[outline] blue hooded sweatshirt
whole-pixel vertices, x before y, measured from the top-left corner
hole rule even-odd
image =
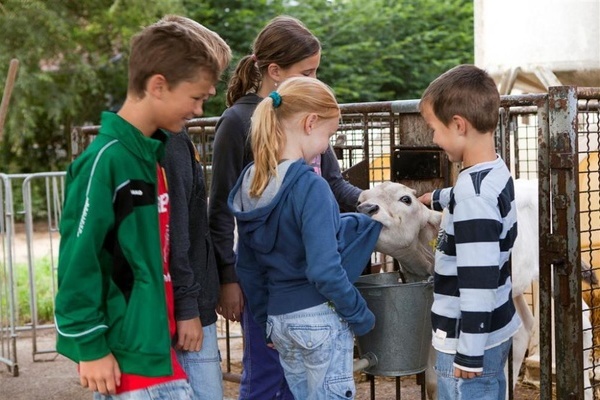
[[[350,326],[356,335],[363,335],[373,328],[375,319],[356,287],[352,284],[360,275],[369,259],[379,235],[382,224],[361,213],[340,213],[334,196],[327,182],[302,160],[282,162],[278,168],[278,176],[271,180],[260,198],[251,198],[247,193],[254,173],[254,163],[248,164],[228,197],[228,205],[236,217],[238,229],[238,249],[236,271],[252,312],[258,324],[266,328],[267,315],[279,315],[309,308],[330,301],[336,311]]]

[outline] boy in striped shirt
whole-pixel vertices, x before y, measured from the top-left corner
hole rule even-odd
[[[509,259],[517,233],[517,218],[514,199],[513,179],[503,160],[496,154],[494,137],[500,104],[500,97],[494,82],[486,72],[472,65],[459,65],[443,74],[431,83],[423,94],[420,104],[420,113],[433,131],[433,142],[444,150],[452,162],[462,163],[462,168],[454,186],[423,195],[419,200],[444,214],[435,256],[434,293],[432,312],[433,345],[437,352],[436,371],[438,378],[439,399],[505,399],[506,383],[504,368],[512,342],[512,337],[521,324],[513,303]]]

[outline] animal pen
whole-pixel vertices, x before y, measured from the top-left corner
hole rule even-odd
[[[559,87],[550,87],[549,93],[503,96],[497,133],[497,149],[517,178],[538,179],[539,199],[539,289],[533,288],[528,300],[539,321],[539,348],[529,350],[539,354],[540,399],[600,399],[600,284],[594,280],[582,282],[581,262],[591,266],[592,273],[597,275],[600,266],[600,88]],[[43,296],[55,296],[56,280],[52,281],[52,291],[38,293],[35,276],[40,264],[33,245],[33,236],[39,228],[48,233],[50,248],[58,248],[57,232],[64,192],[64,172],[52,172],[26,175],[0,174],[0,318],[0,360],[16,377],[19,373],[16,355],[16,338],[22,329],[32,329],[33,360],[43,359],[44,354],[53,353],[54,348],[38,348],[36,332],[43,328],[52,328],[51,322],[39,323],[37,308]],[[386,180],[397,181],[414,188],[418,194],[452,184],[459,167],[448,162],[444,152],[432,143],[432,134],[418,113],[418,100],[341,104],[342,116],[339,131],[331,140],[345,178],[360,188],[366,189]],[[19,323],[16,289],[15,228],[24,223],[28,251],[27,258],[28,292],[30,300],[31,322]],[[218,117],[193,119],[187,125],[201,155],[206,179],[210,183],[214,130]],[[97,126],[75,128],[72,135],[72,154],[75,159],[98,132]],[[583,345],[582,296],[589,308],[586,314],[591,314],[591,328],[586,328],[593,337],[591,346]],[[240,375],[231,369],[231,352],[223,355],[227,362],[224,379],[239,381]],[[392,263],[384,255],[374,254],[374,263]],[[51,255],[50,266],[54,279],[57,259]],[[584,388],[583,374],[589,374],[592,383]],[[584,354],[592,356],[584,371]],[[230,340],[227,333],[222,340]],[[557,362],[553,365],[553,354]]]

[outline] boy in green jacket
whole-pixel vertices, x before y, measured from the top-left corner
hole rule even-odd
[[[172,285],[169,270],[169,199],[164,171],[158,164],[163,155],[167,131],[180,132],[186,121],[201,114],[204,100],[213,95],[220,70],[218,59],[199,33],[204,27],[184,17],[168,16],[144,29],[132,39],[129,66],[129,84],[125,103],[118,113],[103,113],[99,135],[68,169],[65,200],[60,229],[61,234],[55,314],[58,352],[78,363],[81,384],[93,391],[95,399],[119,399],[124,392],[128,399],[148,399],[153,398],[191,399],[191,389],[171,345],[176,330]]]

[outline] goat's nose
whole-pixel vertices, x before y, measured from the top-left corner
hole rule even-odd
[[[367,203],[362,203],[364,204],[359,204],[357,207],[357,211],[361,213],[366,214],[371,216],[377,213],[379,209],[379,206],[375,204]]]

